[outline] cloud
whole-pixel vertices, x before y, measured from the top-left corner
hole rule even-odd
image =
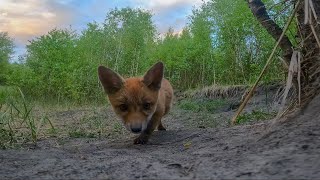
[[[156,26],[157,26],[159,33],[163,35],[167,32],[170,27],[174,29],[177,32],[181,32],[182,30],[186,25],[188,21],[188,15],[192,15],[192,9],[200,7],[203,2],[207,2],[209,0],[148,0],[150,1],[144,0],[131,0],[132,4],[135,4],[135,7],[138,7],[146,9],[151,10],[154,14],[153,18]]]
[[[165,13],[172,10],[180,8],[191,8],[192,6],[199,7],[203,2],[204,1],[209,1],[207,0],[148,0],[150,1],[142,0],[131,0],[140,7],[141,7],[152,10],[154,13],[158,14]]]
[[[66,26],[74,21],[75,14],[74,10],[62,3],[66,1],[36,0],[4,0],[0,8],[0,31],[9,32],[10,35],[16,38],[17,36],[19,43],[26,43],[27,41],[31,37],[39,36],[56,27],[61,26]]]

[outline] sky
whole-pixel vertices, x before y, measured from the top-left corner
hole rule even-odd
[[[16,45],[14,59],[26,52],[25,51],[25,46],[29,40],[42,35],[55,28],[71,28],[79,32],[85,28],[87,23],[95,21],[101,24],[104,20],[107,12],[116,7],[119,8],[129,7],[134,8],[141,8],[151,10],[154,15],[153,17],[153,21],[157,28],[159,33],[165,33],[169,27],[173,27],[176,32],[181,31],[188,21],[188,16],[191,15],[193,7],[198,7],[202,4],[203,0],[0,0],[0,32],[8,32],[10,37],[13,38]]]

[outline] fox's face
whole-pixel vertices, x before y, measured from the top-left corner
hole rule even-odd
[[[147,128],[148,123],[151,119],[156,110],[159,93],[163,76],[163,65],[161,62],[156,64],[150,69],[147,72],[142,78],[133,78],[123,79],[120,75],[108,68],[101,66],[98,69],[99,78],[102,84],[112,106],[115,112],[118,116],[123,122],[126,128],[134,133],[139,133]]]

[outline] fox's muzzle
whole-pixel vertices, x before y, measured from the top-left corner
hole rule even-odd
[[[132,124],[131,123],[130,128],[133,133],[140,133],[142,130],[142,125],[139,123],[134,123],[136,124]]]

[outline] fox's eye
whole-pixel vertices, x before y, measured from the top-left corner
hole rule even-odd
[[[120,110],[124,112],[128,110],[128,105],[125,104],[121,104],[119,107]]]
[[[149,103],[145,103],[144,102],[143,107],[145,110],[149,110],[151,108],[151,104]]]

